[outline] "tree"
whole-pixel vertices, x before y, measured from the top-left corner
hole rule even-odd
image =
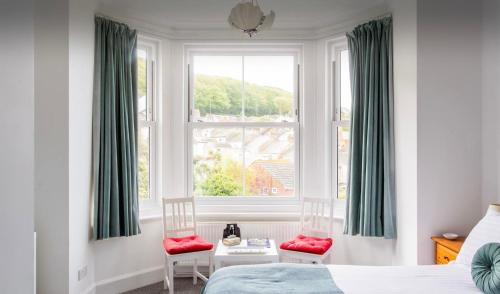
[[[200,185],[205,195],[218,196],[228,196],[237,195],[241,188],[240,184],[233,179],[221,166],[217,166],[209,170],[208,178]]]
[[[241,115],[242,107],[242,86],[241,81],[229,78],[203,75],[196,75],[195,80],[195,108],[199,110],[202,116],[208,114],[231,115],[236,116]],[[245,116],[282,115],[291,113],[292,109],[292,93],[281,89],[249,83],[244,83]]]
[[[223,158],[219,152],[210,151],[207,157],[203,159],[199,158],[194,158],[194,171],[195,193],[199,195],[212,196],[234,196],[251,195],[255,192],[250,189],[254,186],[256,177],[255,172],[251,169],[247,169],[245,172],[245,179],[246,191],[243,191],[242,182],[243,172],[243,168],[241,163],[228,158]]]
[[[137,68],[138,72],[137,74],[138,80],[138,84],[137,88],[138,92],[138,97],[142,97],[146,96],[146,60],[143,58],[138,58],[137,61]]]
[[[220,114],[225,114],[231,106],[231,102],[225,89],[219,85],[215,84],[203,83],[198,83],[195,89],[196,102],[195,107],[200,110],[201,115],[206,115],[207,113]]]
[[[149,147],[147,143],[140,137],[138,141],[139,145],[138,152],[139,157],[138,164],[138,190],[140,199],[147,199],[149,196]]]
[[[289,114],[290,114],[292,107],[292,100],[287,97],[279,96],[281,97],[276,97],[274,100],[274,104],[276,108],[277,108],[280,115]]]

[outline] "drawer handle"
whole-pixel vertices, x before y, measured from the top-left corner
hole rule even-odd
[[[449,261],[449,257],[448,256],[444,256],[443,258],[448,261]]]

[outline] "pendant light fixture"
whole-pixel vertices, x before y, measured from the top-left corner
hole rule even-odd
[[[265,16],[258,3],[257,0],[243,0],[239,3],[232,9],[228,19],[229,24],[234,28],[240,30],[245,33],[250,37],[263,30],[268,29],[272,26],[275,18],[275,13],[271,10],[269,14]]]

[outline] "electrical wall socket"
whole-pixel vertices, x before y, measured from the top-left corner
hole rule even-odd
[[[81,268],[78,272],[78,281],[80,281],[84,279],[86,277],[87,273],[87,266],[85,266]]]

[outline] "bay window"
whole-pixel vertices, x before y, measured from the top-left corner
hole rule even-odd
[[[349,52],[346,45],[333,46],[332,55],[333,60],[332,64],[333,80],[333,129],[332,137],[334,154],[333,159],[333,173],[334,177],[333,182],[334,194],[338,200],[345,200],[347,196],[347,186],[349,166],[350,127],[351,113],[351,92],[349,62]]]
[[[151,207],[157,204],[156,174],[157,168],[157,130],[158,126],[157,105],[157,67],[156,65],[158,48],[156,44],[145,39],[139,38],[137,52],[137,83],[138,101],[137,101],[138,115],[138,191],[141,209],[147,207]]]

